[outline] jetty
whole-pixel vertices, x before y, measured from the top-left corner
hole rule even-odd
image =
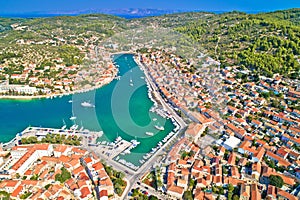
[[[95,145],[97,142],[97,138],[101,137],[103,135],[103,131],[95,132],[97,131],[90,131],[86,129],[82,130],[83,129],[77,130],[73,127],[69,128],[71,129],[66,129],[65,127],[61,128],[49,128],[37,127],[33,127],[29,126],[24,130],[16,135],[16,140],[19,141],[23,138],[26,138],[31,136],[35,136],[39,139],[41,139],[47,135],[50,134],[55,134],[64,135],[68,136],[68,135],[81,137],[83,138],[82,143],[83,147],[85,145]]]

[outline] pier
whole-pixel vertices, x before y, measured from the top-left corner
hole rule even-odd
[[[103,131],[96,132],[94,131],[90,131],[86,129],[85,130],[67,129],[62,128],[60,129],[56,128],[52,128],[32,127],[28,127],[20,133],[18,133],[15,139],[18,141],[22,139],[22,138],[26,138],[31,136],[35,136],[39,139],[40,139],[47,136],[45,135],[51,134],[55,134],[64,135],[69,136],[67,135],[82,137],[81,145],[85,146],[88,145],[95,145],[97,142],[97,138],[101,137],[103,135]]]

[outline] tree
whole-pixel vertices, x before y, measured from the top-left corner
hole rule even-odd
[[[183,200],[193,200],[192,192],[190,191],[185,191],[183,195]]]
[[[232,184],[229,184],[228,187],[228,200],[231,200],[233,195],[233,192],[234,188]]]
[[[0,191],[0,199],[3,200],[9,200],[10,198],[10,194],[5,191]]]
[[[62,167],[61,170],[62,171],[61,174],[56,174],[55,177],[55,181],[59,181],[59,182],[63,183],[67,180],[71,178],[71,174],[66,168]]]
[[[239,200],[240,199],[238,195],[235,194],[233,197],[233,200]]]
[[[115,188],[116,193],[120,196],[122,195],[123,191],[121,188],[117,187],[118,188]]]
[[[151,195],[149,196],[149,200],[158,200],[158,197]]]
[[[275,186],[279,188],[280,188],[282,187],[284,183],[282,177],[281,177],[277,175],[270,175],[269,180],[271,185]]]

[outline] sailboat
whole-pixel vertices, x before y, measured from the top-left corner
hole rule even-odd
[[[130,86],[133,86],[133,82],[131,77],[130,80]]]
[[[79,131],[83,131],[84,128],[81,120],[81,127]]]
[[[77,120],[75,119],[78,117],[74,116],[73,108],[72,110],[72,115],[69,119],[73,121],[73,120]]]
[[[61,129],[64,130],[66,128],[66,124],[63,118],[63,125]]]

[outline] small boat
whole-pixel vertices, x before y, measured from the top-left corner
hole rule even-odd
[[[131,78],[130,79],[130,86],[133,86],[133,82]]]
[[[152,136],[155,135],[151,132],[145,132],[146,135]]]
[[[153,118],[153,121],[157,121],[157,118]]]
[[[76,130],[78,127],[79,126],[75,124],[71,126],[70,129],[71,130]]]
[[[146,161],[142,159],[138,161],[141,163],[142,164]]]
[[[164,130],[164,127],[162,126],[155,125],[154,127],[159,130],[162,131]]]
[[[90,107],[91,108],[96,106],[94,105],[89,102],[84,101],[84,102],[81,103],[81,106],[86,107]]]
[[[123,139],[119,136],[118,136],[115,141],[116,143],[122,140]]]
[[[67,102],[71,103],[74,101],[70,100]]]
[[[133,147],[136,147],[139,143],[140,145],[140,142],[136,140],[132,140],[129,142],[131,142]]]
[[[78,117],[75,116],[72,116],[68,119],[73,120],[74,120]]]
[[[126,149],[124,152],[124,154],[130,154],[131,153],[130,150]]]

